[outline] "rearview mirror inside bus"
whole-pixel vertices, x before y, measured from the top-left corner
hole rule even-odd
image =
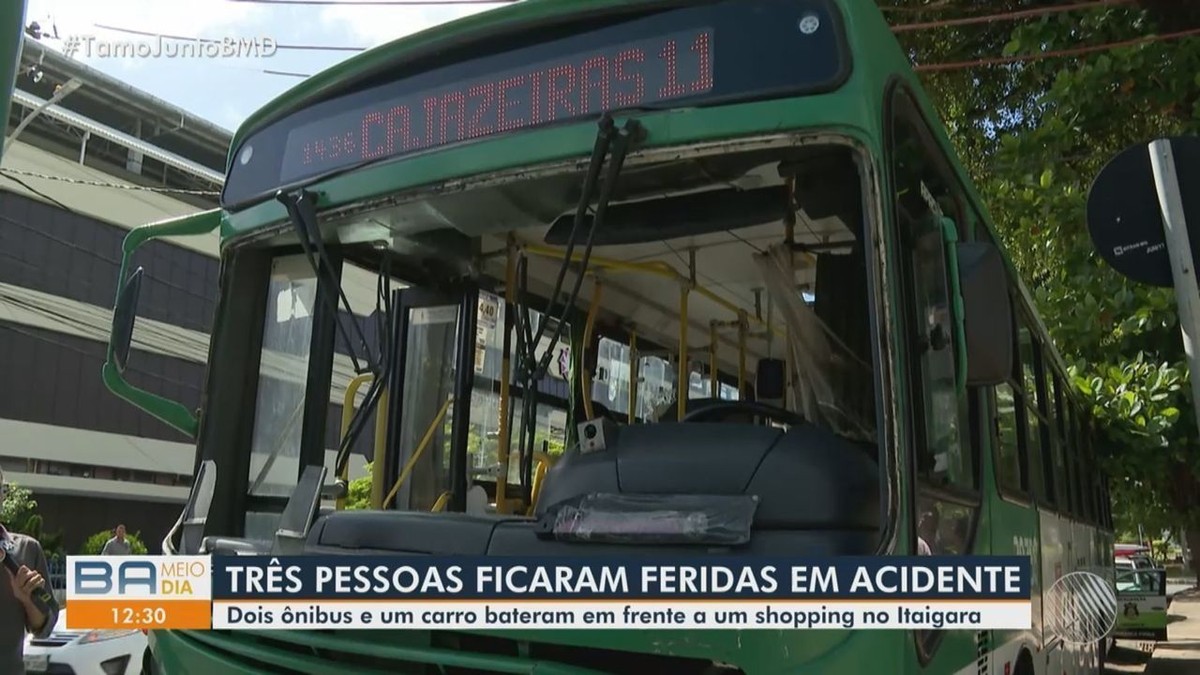
[[[140,287],[143,274],[143,268],[139,267],[127,280],[123,286],[114,309],[112,335],[113,359],[119,371],[123,373],[127,366],[138,302],[140,295]]]
[[[956,245],[965,318],[965,340],[967,355],[967,386],[992,386],[1002,383],[1011,376],[1013,368],[1013,312],[1008,289],[1007,273],[1003,259],[998,249],[990,243],[976,242],[964,242]]]

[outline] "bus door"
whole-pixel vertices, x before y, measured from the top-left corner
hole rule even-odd
[[[383,509],[427,511],[436,510],[466,511],[467,492],[466,477],[460,453],[451,449],[465,447],[472,384],[477,291],[473,290],[447,291],[413,287],[394,293],[394,316],[392,356],[396,361],[389,386],[389,408]]]
[[[1120,639],[1166,641],[1168,620],[1166,589],[1166,569],[1137,569],[1119,568],[1116,573],[1116,587],[1118,603],[1118,612],[1113,637]]]

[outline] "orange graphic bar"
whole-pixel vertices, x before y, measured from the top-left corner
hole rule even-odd
[[[92,600],[71,599],[68,603],[67,628],[72,630],[121,629],[210,629],[212,614],[210,600],[122,600],[118,599]]]

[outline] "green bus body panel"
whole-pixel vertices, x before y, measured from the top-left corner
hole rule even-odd
[[[0,6],[0,96],[4,97],[0,103],[0,112],[4,113],[0,119],[6,120],[6,127],[11,107],[11,101],[20,64],[23,41],[26,4],[25,0],[5,0]],[[3,155],[3,144],[0,142],[0,160]]]
[[[331,635],[278,631],[263,632],[261,642],[254,631],[220,632],[154,631],[152,647],[164,671],[173,675],[208,675],[215,672],[260,675],[277,672],[278,665],[302,671],[321,672],[322,662],[296,653],[293,645],[353,652],[363,656],[421,663],[438,663],[450,667],[478,668],[487,672],[557,675],[602,675],[607,672],[545,661],[433,648],[414,643],[414,637],[427,638],[426,632],[347,631]],[[691,632],[610,630],[606,631],[529,632],[524,634],[492,632],[487,634],[511,638],[615,648],[667,655],[687,655],[677,650],[680,644],[694,643],[703,648],[704,658],[723,660],[715,642],[742,643],[735,653],[737,666],[750,675],[892,672],[881,668],[895,668],[905,641],[911,641],[911,634],[900,630],[876,633],[840,631],[695,631]],[[369,668],[358,669],[348,664],[325,662],[326,667],[336,667],[337,672],[347,674],[393,672]],[[906,664],[893,672],[911,671],[915,664]],[[974,652],[962,655],[966,663],[974,659]],[[639,649],[642,643],[651,643],[649,649]],[[271,664],[274,668],[253,664]]]

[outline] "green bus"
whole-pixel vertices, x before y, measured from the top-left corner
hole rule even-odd
[[[104,380],[112,391],[197,440],[196,473],[190,499],[163,547],[166,554],[645,555],[717,551],[735,555],[1030,555],[1034,562],[1032,630],[1015,631],[235,631],[152,630],[147,667],[162,673],[394,672],[419,673],[1098,673],[1105,645],[1065,643],[1045,628],[1040,594],[1073,571],[1113,572],[1112,530],[1106,487],[1097,470],[1088,416],[904,52],[872,0],[528,0],[431,29],[364,53],[310,79],[254,114],[234,135],[220,209],[141,227],[127,237]],[[133,384],[127,373],[143,271],[134,256],[144,241],[210,233],[222,234],[220,285],[202,405],[198,411]],[[739,522],[719,507],[737,497],[758,500],[753,521]]]

